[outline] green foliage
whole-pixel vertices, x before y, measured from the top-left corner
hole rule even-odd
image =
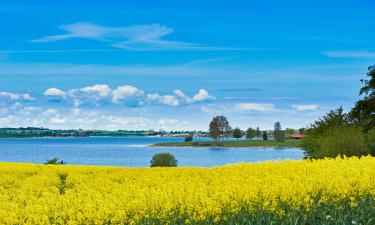
[[[368,147],[371,154],[371,155],[375,156],[375,129],[373,129],[367,132],[369,133],[366,134],[366,138],[365,142],[367,146]]]
[[[255,133],[256,138],[257,137],[261,137],[262,134],[259,128],[260,127],[257,127]]]
[[[274,126],[274,131],[273,135],[275,140],[279,143],[284,141],[285,139],[285,132],[282,130],[280,122],[276,122]]]
[[[263,131],[263,136],[262,134],[263,141],[264,141],[268,140],[268,136],[267,131]]]
[[[243,131],[239,128],[238,127],[234,129],[233,132],[233,137],[237,139],[238,141],[238,139],[243,137]]]
[[[327,130],[335,127],[339,127],[344,125],[348,125],[351,123],[347,114],[343,112],[343,108],[341,107],[337,109],[336,110],[332,110],[329,112],[324,116],[312,124],[310,129],[306,131],[308,135],[321,135]]]
[[[150,162],[151,165],[149,166],[154,167],[176,167],[177,165],[177,159],[171,154],[167,152],[165,153],[159,153],[155,154]]]
[[[186,136],[184,140],[186,142],[192,142],[193,140],[193,136],[191,135],[187,136]]]
[[[302,142],[303,147],[305,150],[306,157],[313,158],[335,157],[338,155],[355,156],[359,156],[371,154],[370,142],[373,143],[370,139],[375,138],[371,135],[370,137],[366,138],[367,134],[363,133],[361,127],[353,125],[341,125],[343,126],[329,128],[321,135],[311,136],[307,136]]]
[[[55,165],[59,165],[59,164],[61,165],[66,163],[62,160],[60,162],[59,158],[55,157],[49,160],[47,160],[45,164],[47,165],[50,164]]]
[[[358,124],[362,125],[365,129],[367,131],[375,128],[375,66],[369,66],[367,75],[369,78],[367,81],[366,79],[360,80],[364,86],[360,89],[360,94],[364,96],[363,98],[355,103],[355,106],[350,113],[350,118]]]
[[[286,136],[289,136],[297,132],[293,129],[291,128],[285,128],[285,130],[284,131]]]
[[[222,116],[217,116],[213,118],[209,125],[209,136],[215,139],[216,140],[221,138],[228,137],[231,133],[231,128],[229,125],[229,123],[226,117]]]
[[[250,127],[250,128],[247,129],[246,134],[246,139],[251,139],[255,137],[256,135],[256,133],[257,131]]]

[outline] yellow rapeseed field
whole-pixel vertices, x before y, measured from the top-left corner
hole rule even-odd
[[[258,163],[254,164],[244,163],[212,168],[194,168],[190,167],[170,168],[127,168],[55,165],[44,165],[13,163],[0,163],[0,224],[73,224],[136,223],[143,218],[166,218],[177,211],[185,213],[195,221],[203,221],[207,216],[218,217],[223,209],[235,212],[245,205],[252,211],[252,207],[261,205],[265,209],[278,213],[278,203],[287,203],[294,207],[304,206],[308,208],[314,202],[314,198],[320,196],[319,201],[334,202],[346,197],[353,199],[353,205],[357,204],[354,199],[359,196],[370,195],[375,196],[375,157],[364,157],[360,158],[341,158],[312,161],[307,160]]]

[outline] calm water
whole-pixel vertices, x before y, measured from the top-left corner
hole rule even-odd
[[[182,141],[182,138],[137,137],[133,138],[122,138],[101,137],[99,138],[46,138],[24,139],[0,139],[0,161],[13,162],[24,162],[43,163],[48,159],[55,157],[62,159],[70,164],[103,165],[134,167],[148,167],[151,159],[155,153],[164,152],[170,152],[177,158],[179,166],[202,166],[206,167],[222,165],[238,162],[254,162],[268,160],[291,159],[301,159],[303,156],[303,152],[297,149],[273,148],[216,148],[168,147],[149,147],[149,145],[157,142],[178,141]]]

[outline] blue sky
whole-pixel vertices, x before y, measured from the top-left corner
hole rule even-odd
[[[54,128],[125,129],[206,130],[208,122],[214,115],[226,115],[232,126],[243,128],[258,126],[262,129],[271,129],[275,121],[280,121],[283,127],[297,128],[306,126],[329,110],[342,106],[348,111],[357,99],[361,84],[359,80],[365,77],[368,66],[375,64],[375,2],[370,0],[324,1],[271,0],[261,1],[73,1],[4,1],[0,1],[0,25],[2,29],[0,37],[0,127],[39,126]]]

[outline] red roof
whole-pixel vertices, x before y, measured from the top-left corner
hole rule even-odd
[[[292,138],[299,139],[306,137],[304,136],[306,135],[297,134],[293,134],[289,136]]]

